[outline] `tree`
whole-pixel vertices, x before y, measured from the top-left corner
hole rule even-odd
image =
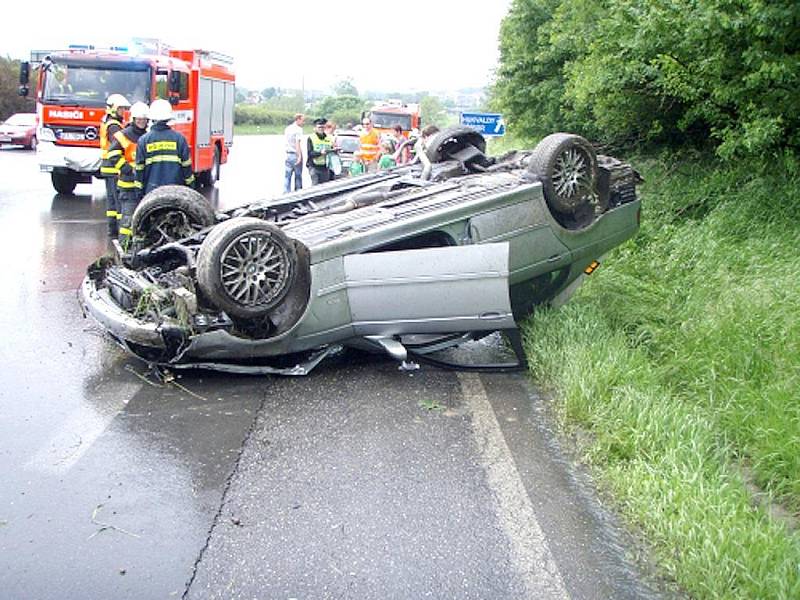
[[[435,96],[426,95],[420,99],[420,110],[423,121],[425,125],[436,125],[440,127],[445,127],[447,120],[447,114],[441,101]]]
[[[356,87],[353,82],[352,78],[348,77],[335,84],[332,89],[334,94],[338,96],[357,96],[359,95]]]
[[[357,96],[349,95],[342,95],[340,96],[329,96],[324,98],[313,107],[313,113],[341,124],[349,122],[360,122],[361,114],[366,108],[365,102]]]
[[[713,142],[721,156],[756,154],[800,145],[800,96],[796,91],[800,83],[800,5],[794,0],[699,0],[692,2],[664,2],[660,0],[515,0],[501,27],[500,44],[501,56],[492,95],[492,105],[506,114],[509,125],[530,136],[565,129],[609,142],[645,141],[673,144]]]
[[[7,58],[0,57],[0,121],[4,120],[14,113],[21,112],[35,112],[35,104],[32,98],[32,94],[28,97],[22,97],[18,95],[19,83],[19,75],[20,61]],[[31,73],[31,88],[35,89],[35,73]]]

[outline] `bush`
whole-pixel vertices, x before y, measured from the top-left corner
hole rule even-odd
[[[665,3],[658,0],[619,0],[613,2],[588,2],[584,0],[515,0],[501,28],[501,57],[493,92],[494,105],[508,113],[509,126],[520,126],[522,134],[537,135],[565,129],[613,143],[640,141],[680,145],[690,142],[701,145],[710,139],[722,157],[761,154],[800,144],[800,37],[800,5],[794,0],[705,0],[698,2]]]
[[[32,98],[32,94],[28,97],[22,97],[18,95],[20,61],[0,57],[0,123],[13,114],[20,112],[35,112],[35,104]],[[35,73],[32,73],[31,89],[35,89]]]

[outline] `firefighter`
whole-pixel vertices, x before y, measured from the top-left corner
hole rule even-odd
[[[138,140],[135,161],[135,185],[139,198],[160,186],[174,184],[192,186],[195,179],[192,169],[192,164],[189,146],[184,136],[170,127],[168,123],[173,117],[171,104],[165,99],[157,99],[150,105],[148,115],[152,123],[150,130]]]
[[[118,236],[118,223],[120,215],[116,193],[117,189],[116,182],[117,173],[107,163],[107,153],[116,136],[120,133],[123,127],[124,115],[124,110],[131,106],[128,100],[121,94],[111,94],[106,100],[106,112],[101,121],[99,134],[101,153],[101,176],[105,179],[106,193],[106,215],[108,223],[108,236],[114,238]]]
[[[328,166],[328,154],[333,152],[333,138],[328,136],[324,130],[327,120],[323,118],[313,120],[314,128],[312,132],[308,137],[307,146],[307,164],[313,185],[326,182],[331,179],[331,172]]]
[[[143,102],[137,102],[132,105],[130,112],[131,123],[123,130],[116,135],[104,161],[104,167],[117,173],[116,190],[120,216],[119,231],[119,239],[126,246],[132,234],[131,229],[131,218],[140,198],[135,183],[135,160],[138,141],[147,131],[149,107]]]

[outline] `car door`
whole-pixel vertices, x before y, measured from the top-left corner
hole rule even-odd
[[[349,255],[344,257],[345,288],[354,334],[359,335],[392,335],[414,333],[439,333],[505,329],[515,327],[509,300],[508,285],[509,244],[504,242],[477,245],[455,246]]]

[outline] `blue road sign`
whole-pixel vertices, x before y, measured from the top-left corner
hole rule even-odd
[[[461,125],[471,127],[480,133],[485,136],[503,136],[505,133],[505,124],[501,114],[485,113],[461,113],[460,121]]]

